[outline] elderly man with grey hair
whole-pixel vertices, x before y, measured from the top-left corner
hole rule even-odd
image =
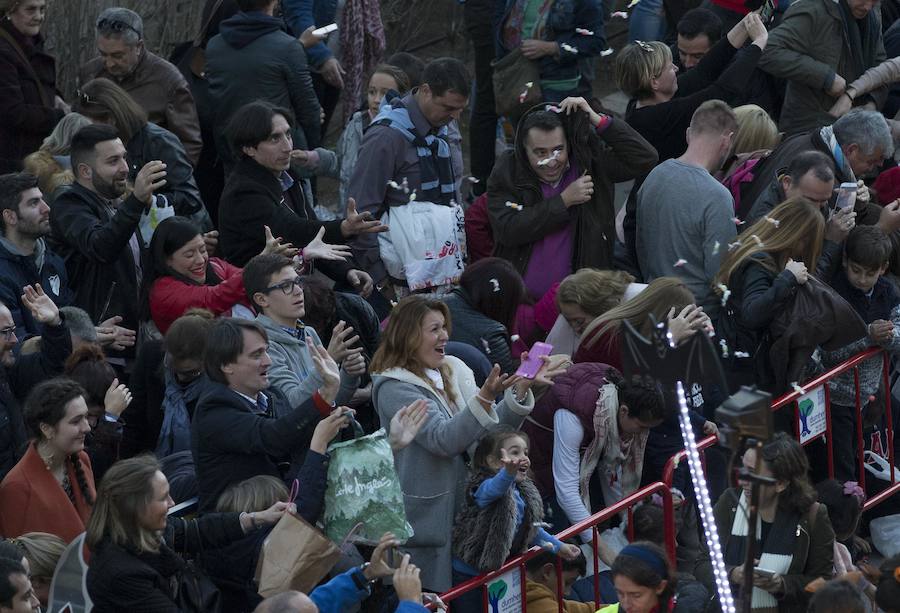
[[[195,167],[200,156],[202,144],[199,122],[194,100],[185,78],[173,64],[147,50],[145,45],[143,21],[137,13],[126,8],[113,7],[102,10],[96,22],[97,44],[99,56],[85,63],[79,70],[79,83],[83,84],[99,77],[107,78],[118,84],[142,107],[147,111],[149,121],[172,132],[180,139],[189,158]]]

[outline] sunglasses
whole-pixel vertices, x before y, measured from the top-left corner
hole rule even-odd
[[[142,39],[143,35],[141,31],[128,24],[118,20],[104,18],[97,22],[96,27],[98,30],[102,30],[116,32],[122,32],[126,30],[130,30],[138,35],[139,39]]]

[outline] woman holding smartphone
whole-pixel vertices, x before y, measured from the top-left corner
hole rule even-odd
[[[504,374],[496,363],[481,389],[476,386],[473,372],[460,360],[444,353],[450,334],[450,311],[444,302],[415,294],[402,300],[393,310],[381,344],[372,361],[373,400],[382,425],[387,425],[400,408],[421,399],[428,401],[428,420],[408,447],[395,453],[395,463],[403,492],[407,518],[416,535],[404,546],[422,568],[422,584],[432,591],[441,592],[451,588],[451,541],[452,519],[463,504],[467,470],[464,455],[469,447],[487,433],[488,429],[500,423],[518,428],[534,406],[533,385],[550,385],[557,372],[543,366],[533,379]]]

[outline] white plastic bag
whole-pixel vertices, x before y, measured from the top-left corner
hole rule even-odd
[[[882,481],[891,482],[891,473],[889,461],[878,454],[870,450],[864,451],[864,464],[866,471]],[[894,472],[895,478],[900,478],[900,469],[895,467]]]
[[[150,209],[142,213],[139,223],[139,228],[143,242],[145,247],[148,247],[154,232],[159,223],[165,219],[175,216],[174,207],[169,205],[166,198],[161,195],[154,195],[154,199]]]
[[[890,515],[871,520],[870,525],[870,531],[874,545],[881,554],[886,558],[892,557],[900,552],[900,515]]]
[[[382,260],[390,276],[406,280],[411,291],[434,288],[455,284],[465,267],[465,243],[464,216],[461,207],[456,204],[449,206],[426,202],[414,201],[407,204],[390,208],[381,221],[391,227],[389,232],[379,234],[379,249]]]

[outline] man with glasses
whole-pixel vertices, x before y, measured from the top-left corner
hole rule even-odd
[[[8,307],[0,302],[0,481],[16,463],[28,442],[20,406],[31,389],[42,381],[61,374],[66,360],[72,351],[71,339],[58,308],[39,284],[34,286],[24,286],[21,298],[22,303],[33,319],[40,327],[42,340],[39,352],[17,357],[13,351],[18,341],[16,324]]]
[[[202,145],[198,116],[193,97],[185,78],[173,64],[147,50],[143,38],[143,23],[141,17],[135,12],[125,8],[114,7],[103,10],[96,22],[98,57],[86,62],[79,70],[79,83],[83,84],[100,77],[112,80],[125,90],[148,114],[149,121],[174,133],[180,140],[191,162],[196,165],[201,153]]]
[[[269,340],[269,353],[272,363],[269,369],[269,384],[283,393],[291,405],[295,406],[313,397],[322,382],[313,365],[313,358],[307,345],[307,338],[320,347],[322,342],[316,331],[302,322],[305,312],[304,294],[300,279],[290,260],[281,255],[265,254],[254,257],[243,270],[243,282],[248,298],[260,314],[255,320],[266,330]],[[337,325],[328,349],[332,358],[341,366],[340,387],[336,400],[338,404],[349,403],[359,386],[361,376],[365,374],[366,366],[358,336],[353,333],[353,328]]]

